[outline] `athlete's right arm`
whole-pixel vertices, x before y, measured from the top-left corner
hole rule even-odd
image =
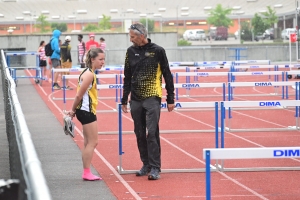
[[[121,101],[122,105],[127,105],[128,101],[128,96],[131,90],[131,78],[132,74],[131,73],[131,68],[129,64],[128,55],[128,51],[127,49],[125,60],[124,70],[124,74],[123,91],[123,96]]]
[[[80,89],[78,90],[73,103],[72,107],[72,111],[75,112],[76,108],[82,99],[84,94],[88,89],[89,86],[92,82],[94,78],[94,74],[88,70],[83,74],[81,76],[81,82]]]

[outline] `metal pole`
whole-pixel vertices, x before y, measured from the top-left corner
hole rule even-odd
[[[148,25],[148,17],[146,15],[146,27],[148,32],[149,32]]]
[[[160,25],[160,32],[162,32],[162,18],[161,16]]]
[[[176,24],[177,32],[177,40],[178,38],[178,28],[179,24],[178,19],[178,5],[176,8],[176,16],[177,20]]]
[[[239,40],[241,43],[241,30],[240,19],[240,15],[238,15],[238,19],[239,29]]]

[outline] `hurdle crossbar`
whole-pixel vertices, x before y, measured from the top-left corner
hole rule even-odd
[[[206,200],[211,200],[211,171],[219,171],[219,168],[211,168],[211,161],[212,159],[216,160],[220,159],[224,160],[225,159],[268,159],[289,158],[291,159],[296,158],[300,158],[300,147],[265,147],[263,148],[235,148],[203,149],[203,159],[205,159],[205,166],[206,172],[205,170],[206,188]],[[261,167],[259,168],[221,168],[221,171],[267,171],[300,170],[300,167]]]
[[[182,109],[187,108],[195,108],[210,107],[214,107],[215,109],[215,127],[214,131],[216,135],[216,139],[215,144],[217,148],[218,146],[218,102],[176,102],[175,104],[177,107]],[[118,125],[119,131],[119,164],[117,167],[118,172],[121,174],[128,174],[135,173],[139,170],[125,170],[122,166],[122,156],[124,153],[122,147],[122,137],[123,133],[122,126],[122,115],[121,104],[118,104],[118,120],[119,127]],[[162,173],[166,173],[171,172],[169,173],[182,172],[204,172],[205,170],[204,168],[200,168],[198,169],[162,169],[161,171]],[[164,106],[162,103],[162,109],[166,107],[166,103]],[[126,106],[129,107],[129,105]]]
[[[300,100],[280,100],[282,101],[274,100],[273,101],[267,100],[263,100],[259,101],[228,101],[220,102],[221,106],[220,105],[221,115],[221,146],[224,147],[224,132],[225,130],[229,132],[241,132],[258,131],[262,132],[275,131],[292,131],[299,130],[298,120],[299,116],[298,109],[295,109],[295,115],[296,121],[295,126],[290,126],[282,128],[261,128],[239,129],[234,129],[230,128],[230,124],[229,123],[229,127],[225,127],[225,115],[226,109],[237,107],[254,107],[258,108],[267,107],[281,107],[285,108],[290,107],[294,107],[299,108],[300,104]],[[229,116],[229,120],[233,117]]]
[[[179,97],[211,97],[211,95],[202,95],[192,96],[189,94],[183,95],[179,95],[179,88],[189,89],[193,88],[197,89],[204,88],[223,88],[223,92],[222,97],[223,101],[225,101],[226,91],[226,83],[176,83],[175,82],[174,87],[176,90],[176,100],[179,100]],[[221,95],[213,95],[218,97]],[[165,87],[165,84],[163,84],[163,87]]]
[[[238,61],[234,61],[234,64],[270,64],[270,60],[236,60]]]
[[[280,81],[275,81],[273,82],[232,82],[228,83],[228,99],[229,101],[233,99],[233,89],[235,87],[275,87],[274,90],[279,86],[282,86],[282,90],[281,93],[282,99],[288,98],[288,93],[285,94],[285,86],[294,86],[295,84],[294,82]],[[279,95],[276,90],[274,93],[264,94],[245,94],[239,95],[241,94],[235,94],[234,96],[262,96]]]

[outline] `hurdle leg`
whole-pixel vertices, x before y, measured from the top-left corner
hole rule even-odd
[[[206,200],[211,200],[211,178],[210,174],[211,176],[210,165],[210,151],[206,151],[206,173],[205,171],[206,175]]]

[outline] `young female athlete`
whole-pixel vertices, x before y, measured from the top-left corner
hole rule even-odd
[[[82,125],[83,129],[84,141],[84,148],[82,149],[83,171],[82,178],[89,181],[100,180],[103,178],[93,175],[90,170],[90,166],[94,150],[98,143],[98,131],[97,124],[96,107],[98,102],[97,95],[96,80],[95,69],[101,69],[105,62],[105,56],[103,51],[99,48],[92,48],[87,52],[86,57],[86,67],[79,76],[77,89],[77,93],[74,100],[71,111],[68,111],[67,114],[72,118],[76,115],[77,119],[79,120]]]

